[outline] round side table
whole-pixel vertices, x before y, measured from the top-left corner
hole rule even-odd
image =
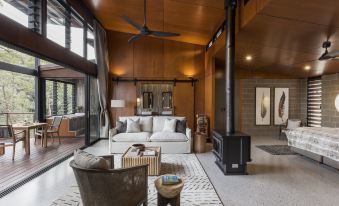
[[[172,206],[180,206],[180,193],[184,185],[184,184],[183,180],[179,178],[179,183],[170,185],[166,185],[162,184],[162,176],[161,176],[154,181],[156,189],[157,189],[158,193],[158,206],[166,206],[169,204]]]
[[[194,151],[197,153],[204,153],[206,150],[206,134],[197,132],[195,135],[194,142]]]

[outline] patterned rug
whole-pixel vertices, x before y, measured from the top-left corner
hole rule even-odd
[[[161,162],[162,162],[161,174],[175,174],[184,180],[184,187],[181,193],[181,205],[192,206],[208,205],[212,206],[222,205],[222,204],[214,188],[197,158],[194,154],[163,154]],[[82,206],[80,194],[77,186],[72,186],[65,194],[55,201],[53,202],[52,206]],[[148,183],[148,205],[157,205],[157,193],[154,184],[154,180],[158,177],[154,176],[149,176]],[[115,163],[116,167],[121,167],[120,159],[121,155],[115,155]]]
[[[257,145],[257,147],[264,151],[269,153],[273,155],[295,155],[296,153],[292,151],[288,145]]]

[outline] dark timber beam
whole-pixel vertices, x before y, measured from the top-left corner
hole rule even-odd
[[[235,80],[235,36],[236,28],[235,30],[236,14],[237,0],[225,0],[225,12],[227,16],[226,25],[226,33],[227,31],[226,40],[226,61],[225,65],[226,99],[226,113],[225,111],[226,119],[226,126],[225,128],[227,133],[233,134],[235,131],[235,123],[234,112],[235,108],[234,104]]]
[[[0,40],[8,43],[26,52],[38,57],[61,65],[75,70],[84,73],[95,76],[97,75],[96,65],[93,63],[83,58],[63,47],[46,38],[41,35],[30,30],[25,27],[1,14],[0,15],[0,26],[1,24]]]

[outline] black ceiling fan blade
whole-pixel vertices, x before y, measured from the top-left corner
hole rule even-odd
[[[128,23],[137,29],[140,30],[142,29],[142,26],[141,26],[137,23],[132,20],[128,17],[124,15],[124,16],[121,17]]]
[[[131,43],[139,39],[141,36],[142,35],[138,34],[136,35],[131,37],[128,41],[128,43]]]
[[[151,33],[153,36],[162,37],[170,37],[179,36],[181,35],[177,33],[167,32],[155,31],[151,31]]]

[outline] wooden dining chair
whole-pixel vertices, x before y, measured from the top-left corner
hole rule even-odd
[[[3,148],[12,146],[13,148],[12,162],[13,160],[14,162],[16,145],[19,141],[23,141],[25,144],[25,137],[26,133],[23,129],[23,131],[18,131],[14,132],[12,125],[0,125],[0,148]]]
[[[61,142],[59,132],[60,127],[63,116],[54,116],[53,119],[52,124],[48,126],[46,133],[46,138],[51,137],[52,139],[52,143],[54,143],[54,135],[57,135],[59,140],[59,144],[61,144]],[[44,133],[42,129],[38,130],[36,130],[35,135],[35,141],[37,137],[37,136],[41,136],[42,139],[43,137],[43,133]]]

